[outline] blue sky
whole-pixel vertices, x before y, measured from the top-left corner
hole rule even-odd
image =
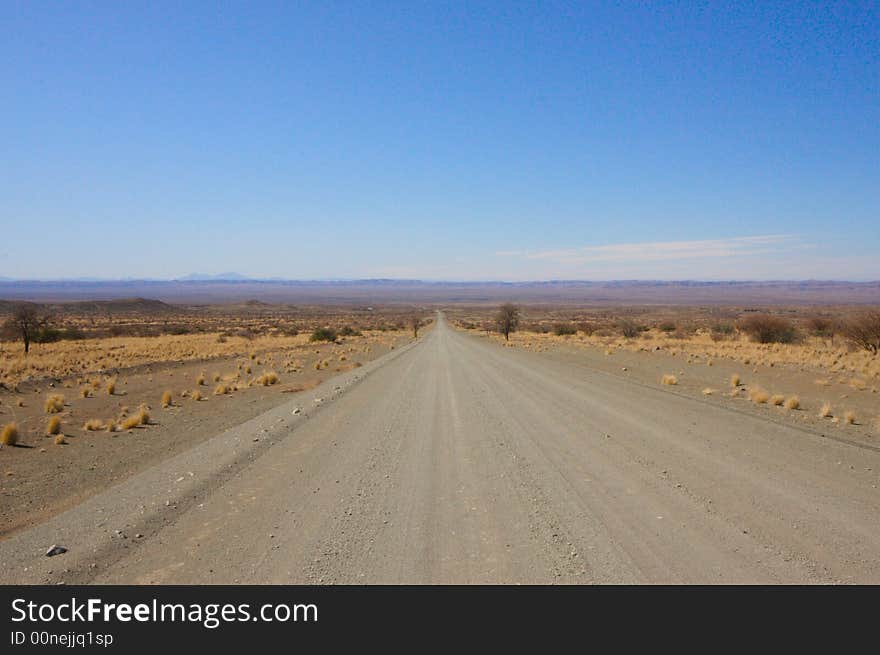
[[[365,3],[76,3],[0,2],[0,277],[174,277],[197,271],[291,278],[388,277],[439,279],[880,279],[880,8],[874,3],[569,3]]]

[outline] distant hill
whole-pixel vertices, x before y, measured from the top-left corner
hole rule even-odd
[[[188,280],[156,281],[152,280],[88,281],[0,281],[0,299],[58,303],[79,301],[96,311],[169,311],[175,311],[173,305],[227,303],[245,304],[256,308],[258,303],[291,304],[397,304],[429,303],[436,305],[461,303],[480,304],[504,302],[587,305],[698,305],[863,304],[880,305],[880,282],[802,281],[720,281],[615,281],[601,282],[560,280],[533,282],[436,282],[412,280],[347,280],[317,281],[245,280]],[[159,303],[149,307],[142,303]]]
[[[38,302],[28,304],[35,304],[40,311],[51,313],[63,313],[67,311],[78,314],[143,315],[157,315],[179,313],[181,309],[158,300],[142,298],[121,298],[110,300],[94,300],[44,303]],[[0,314],[8,314],[20,301],[0,300]]]

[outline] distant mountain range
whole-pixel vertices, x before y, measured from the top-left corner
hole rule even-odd
[[[177,279],[179,281],[238,281],[249,280],[246,276],[233,272],[227,272],[218,274],[192,273]]]
[[[196,274],[175,280],[74,280],[20,281],[0,280],[0,299],[49,303],[79,301],[100,301],[130,299],[153,299],[172,304],[243,303],[248,302],[299,304],[421,304],[492,303],[503,302],[596,305],[694,305],[867,304],[880,305],[880,282],[806,281],[652,281],[648,280],[596,281],[557,280],[526,282],[496,282],[490,281],[454,282],[384,279],[348,280],[254,280],[234,273],[215,275]]]

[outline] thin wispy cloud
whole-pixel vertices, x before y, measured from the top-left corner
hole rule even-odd
[[[792,235],[759,235],[707,240],[673,241],[610,244],[564,249],[529,251],[496,251],[496,256],[550,261],[562,264],[586,264],[596,262],[646,262],[673,261],[753,256],[805,248],[809,246]]]

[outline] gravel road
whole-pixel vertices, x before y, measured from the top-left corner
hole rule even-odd
[[[655,387],[496,344],[455,331],[439,315],[435,327],[411,345],[333,380],[155,467],[30,530],[0,541],[1,582],[187,583],[777,583],[880,582],[880,452],[772,422]],[[69,550],[50,559],[43,554],[54,543]]]

